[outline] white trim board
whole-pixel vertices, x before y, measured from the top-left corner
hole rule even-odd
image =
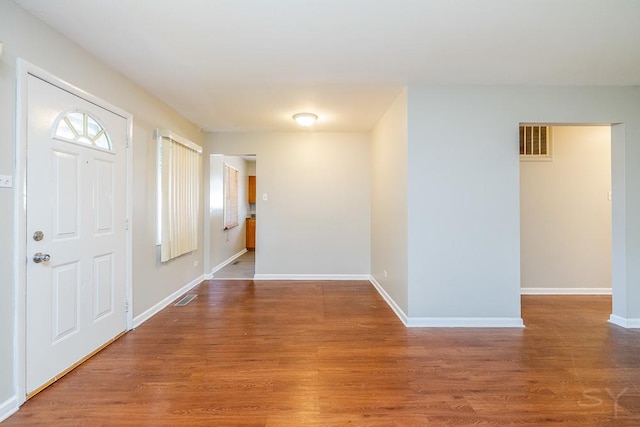
[[[609,322],[615,325],[628,329],[633,329],[640,328],[640,319],[634,318],[629,319],[625,318],[612,314],[610,316]]]
[[[369,275],[327,274],[256,274],[253,279],[257,281],[275,280],[298,281],[356,281],[360,280],[369,281],[370,277]]]
[[[522,318],[490,318],[486,317],[470,318],[440,317],[435,318],[419,317],[409,317],[403,311],[372,275],[369,280],[381,296],[407,328],[418,327],[427,327],[431,328],[438,327],[444,327],[449,328],[454,327],[477,328],[523,328],[524,324]]]
[[[233,255],[221,263],[214,267],[212,269],[210,273],[205,275],[205,279],[210,280],[214,278],[215,271],[216,272],[220,270],[244,254],[248,252],[246,248]]]
[[[5,420],[18,411],[19,408],[18,404],[18,400],[16,396],[13,396],[1,403],[0,404],[0,423]]]
[[[195,279],[189,283],[168,296],[133,319],[133,328],[136,328],[165,308],[181,296],[203,282],[204,278],[204,275]]]
[[[404,312],[398,305],[377,281],[373,276],[369,276],[369,280],[374,287],[380,295],[400,320],[406,327],[408,324],[408,316]]]
[[[451,328],[524,328],[524,324],[522,318],[501,318],[479,317],[466,318],[446,317],[430,318],[432,317],[409,317],[407,327]]]
[[[612,295],[612,288],[556,288],[534,287],[529,287],[527,288],[521,288],[521,295]]]

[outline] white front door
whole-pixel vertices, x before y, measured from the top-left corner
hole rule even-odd
[[[28,395],[51,383],[59,375],[126,330],[126,196],[127,174],[126,159],[127,119],[30,74],[27,83],[26,249],[27,253],[26,286],[26,391]]]

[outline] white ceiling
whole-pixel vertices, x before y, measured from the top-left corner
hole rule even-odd
[[[14,0],[206,130],[222,131],[259,130],[299,130],[291,117],[295,112],[310,111],[320,115],[315,131],[370,131],[405,84],[640,85],[640,0],[210,0]]]

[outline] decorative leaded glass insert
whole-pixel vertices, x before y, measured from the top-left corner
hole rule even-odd
[[[115,150],[108,135],[103,127],[96,118],[85,112],[72,111],[61,114],[54,125],[53,137],[60,140],[85,145],[104,150],[111,151]]]

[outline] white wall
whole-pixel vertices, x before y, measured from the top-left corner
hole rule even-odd
[[[247,161],[247,175],[250,176],[255,176],[257,181],[257,179],[258,179],[256,174],[257,172],[257,160],[255,161]],[[249,214],[255,215],[257,214],[256,207],[256,203],[254,203],[249,205]]]
[[[0,63],[0,174],[15,176],[15,128],[16,60],[20,57],[97,96],[133,114],[133,147],[134,199],[132,225],[133,229],[133,315],[140,314],[179,288],[202,275],[202,267],[193,267],[194,261],[202,261],[202,249],[160,266],[155,245],[155,153],[154,128],[167,128],[196,142],[202,140],[198,128],[161,102],[119,74],[110,70],[92,56],[10,1],[0,1],[0,39],[5,43]],[[14,189],[2,189],[0,193],[0,274],[2,281],[0,288],[0,383],[0,413],[5,402],[13,402],[15,390],[14,360],[15,290],[14,280],[15,266],[20,264],[14,257]]]
[[[209,272],[222,264],[223,262],[246,248],[246,218],[249,214],[248,193],[248,183],[247,162],[238,156],[231,156],[213,155],[209,157],[210,164],[209,191],[209,244],[210,248],[209,263],[205,271]],[[238,212],[239,226],[224,230],[224,194],[223,167],[225,163],[238,170]]]
[[[482,89],[414,87],[409,89],[409,282],[410,292],[409,311],[410,317],[447,318],[481,318],[486,317],[519,318],[519,238],[518,160],[513,137],[518,130],[504,125],[502,114],[491,109],[495,104],[485,105]],[[487,89],[487,102],[491,97],[491,91]]]
[[[257,155],[257,186],[256,275],[320,275],[331,276],[368,275],[370,270],[370,191],[371,173],[370,138],[368,133],[264,133],[210,133],[205,136],[206,152],[227,154],[252,153]],[[269,200],[263,201],[262,194],[267,194]]]
[[[256,176],[256,161],[252,161],[254,162],[246,162],[247,170],[247,175],[250,176]]]
[[[372,197],[371,220],[371,274],[384,290],[406,315],[408,311],[407,220],[407,93],[404,89],[372,131]]]
[[[611,128],[607,126],[555,126],[551,128],[552,134],[552,161],[520,161],[521,239],[521,287],[526,288],[611,288],[611,202],[607,199],[611,186]]]
[[[546,123],[623,123],[612,128],[613,244],[614,261],[612,270],[614,294],[613,309],[615,315],[629,319],[640,319],[640,215],[640,139],[640,87],[599,87],[423,86],[409,86],[409,163],[408,167],[409,245],[409,314],[413,317],[497,317],[514,319],[520,317],[520,239],[518,126],[519,122]],[[616,298],[616,286],[627,295],[625,299]]]

